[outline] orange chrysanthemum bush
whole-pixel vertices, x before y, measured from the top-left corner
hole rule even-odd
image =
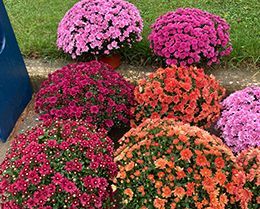
[[[206,75],[203,69],[199,69],[195,67],[179,67],[173,66],[165,69],[160,68],[154,73],[150,74],[147,80],[144,79],[139,81],[139,85],[135,89],[136,106],[132,108],[132,112],[135,116],[135,121],[132,121],[132,127],[148,118],[162,118],[166,117],[171,118],[195,125],[206,128],[216,121],[220,114],[220,102],[225,93],[225,89],[221,87],[214,77]]]
[[[242,167],[246,174],[245,188],[246,188],[252,192],[252,200],[248,203],[248,208],[253,209],[259,208],[260,200],[260,149],[259,147],[257,148],[250,148],[243,151],[238,155],[237,160],[238,165]]]
[[[212,136],[207,132],[197,127],[167,119],[148,119],[139,126],[130,130],[120,141],[121,147],[117,150],[115,159],[119,164],[119,173],[116,182],[119,193],[122,194],[122,204],[129,209],[149,209],[153,208],[160,209],[189,208],[205,208],[216,209],[237,207],[239,203],[242,207],[247,204],[240,201],[239,194],[235,194],[238,182],[238,175],[236,180],[232,181],[232,176],[240,174],[236,163],[235,158],[229,148],[225,146],[221,140],[216,137]],[[246,197],[242,201],[249,201]],[[244,192],[240,190],[241,194]]]

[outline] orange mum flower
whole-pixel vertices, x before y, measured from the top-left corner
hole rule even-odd
[[[167,201],[167,200],[159,198],[158,198],[154,199],[154,200],[153,204],[155,208],[161,209],[165,209],[165,204]]]
[[[198,155],[196,159],[196,164],[199,166],[205,166],[209,165],[209,163],[204,155]]]
[[[188,167],[187,170],[188,173],[192,173],[193,171],[194,170],[190,167]]]
[[[220,171],[217,171],[216,176],[215,174],[215,178],[218,184],[219,183],[220,185],[224,185],[224,184],[226,181],[226,175]]]
[[[156,168],[165,169],[167,164],[167,161],[165,159],[161,158],[159,158],[159,159],[155,161],[155,164]]]
[[[125,166],[125,170],[128,171],[132,170],[134,168],[135,164],[133,161],[131,162]]]
[[[194,174],[194,179],[197,180],[201,180],[201,176],[198,174]]]
[[[224,160],[220,157],[217,157],[215,160],[215,164],[217,168],[221,169],[224,168],[225,164]]]
[[[233,182],[229,182],[231,183],[227,183],[226,186],[227,192],[230,194],[234,194],[235,192],[236,187],[235,186]]]
[[[151,181],[153,182],[154,180],[154,175],[150,174],[149,174],[147,178]]]
[[[225,194],[221,194],[219,200],[221,205],[223,205],[223,206],[227,204],[228,202],[227,196]]]
[[[141,175],[141,172],[138,170],[133,174],[138,177]]]
[[[171,142],[175,145],[177,145],[179,142],[179,140],[177,139],[175,139]]]
[[[209,177],[207,177],[203,180],[202,184],[204,188],[208,191],[213,191],[215,187],[215,185],[213,179]]]
[[[238,197],[241,201],[241,207],[245,209],[249,208],[247,206],[247,205],[250,200],[251,202],[252,196],[252,192],[247,189],[239,189],[237,193]]]
[[[181,187],[176,187],[174,191],[173,191],[175,196],[179,197],[177,198],[182,198],[185,194],[185,189]]]
[[[162,189],[162,193],[163,191],[162,195],[165,199],[166,198],[170,197],[172,193],[171,189],[167,186],[164,186]]]
[[[174,181],[175,178],[174,175],[170,174],[168,176],[168,180],[170,181]]]
[[[186,177],[186,173],[182,170],[181,170],[177,172],[177,178],[178,180],[182,179]]]
[[[142,195],[143,197],[145,195],[144,186],[140,186],[137,188],[138,192],[140,192]]]
[[[129,188],[128,188],[124,190],[124,195],[125,193],[128,197],[129,195],[130,200],[132,200],[134,192],[133,194],[133,191]]]
[[[170,161],[166,164],[170,167],[169,168],[173,169],[175,165],[173,161]]]
[[[192,156],[192,153],[190,149],[189,148],[185,148],[187,149],[183,149],[180,153],[181,157],[181,159],[189,161]]]
[[[160,181],[156,181],[155,185],[155,189],[156,187],[157,189],[162,187],[163,183]]]
[[[187,142],[189,140],[187,136],[183,135],[179,135],[178,139],[179,138],[182,142]]]
[[[186,185],[187,193],[186,191],[187,196],[192,196],[194,192],[195,183],[193,182],[188,182]]]
[[[127,151],[126,157],[130,159],[133,157],[132,152],[130,150],[128,153]]]
[[[205,177],[208,177],[206,176],[211,177],[212,173],[212,171],[211,170],[207,168],[204,168],[200,170],[200,174]]]
[[[126,172],[124,171],[120,171],[119,174],[119,178],[124,179],[126,178]]]
[[[197,209],[202,209],[204,204],[201,202],[196,202],[195,205]]]
[[[157,174],[159,178],[163,178],[165,175],[165,173],[163,172],[158,172],[158,174]]]
[[[170,208],[171,209],[176,209],[176,203],[171,203]]]
[[[160,117],[159,113],[155,112],[152,113],[150,118],[153,119],[160,118]]]

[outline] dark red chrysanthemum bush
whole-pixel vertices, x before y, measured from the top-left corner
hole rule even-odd
[[[40,89],[35,98],[35,108],[37,113],[40,113],[40,118],[44,120],[51,118],[72,119],[83,119],[86,123],[90,123],[109,129],[113,126],[122,126],[128,124],[130,116],[130,108],[134,102],[134,97],[133,92],[134,86],[128,82],[118,73],[109,66],[101,62],[91,61],[91,62],[72,64],[66,66],[49,75],[48,79],[42,84]]]
[[[12,144],[10,149],[0,167],[0,206],[4,209],[41,209],[64,208],[76,209],[77,208],[113,208],[113,191],[111,185],[113,178],[117,175],[118,169],[116,164],[113,159],[113,143],[111,139],[106,136],[106,129],[97,129],[90,125],[86,125],[82,122],[70,121],[61,121],[50,124],[40,125],[18,136]]]
[[[193,8],[180,8],[173,12],[169,12],[164,15],[160,16],[152,26],[152,31],[149,36],[150,46],[156,55],[165,59],[167,65],[187,65],[208,63],[206,64],[210,65],[213,63],[219,63],[221,57],[229,55],[232,50],[229,35],[229,25],[225,20],[216,15],[208,13],[208,12]]]
[[[178,67],[174,66],[164,69],[160,68],[155,73],[151,73],[147,79],[140,80],[138,85],[135,89],[135,98],[137,102],[136,106],[132,108],[132,112],[135,116],[135,123],[139,123],[147,118],[162,118],[166,117],[171,118],[202,127],[208,127],[217,119],[220,114],[220,102],[225,93],[225,89],[221,87],[214,77],[206,75],[203,70],[195,67]]]

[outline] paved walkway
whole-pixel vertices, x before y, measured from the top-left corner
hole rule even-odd
[[[220,80],[221,84],[230,92],[252,85],[260,85],[260,68],[253,65],[246,65],[244,66],[239,66],[239,68],[234,66],[232,67],[220,66],[222,67],[208,69],[206,72],[209,74],[213,74],[216,78]],[[52,72],[61,67],[69,63],[63,60],[50,61],[42,60],[33,60],[25,59],[26,66],[30,76],[34,90],[37,91],[39,88],[41,82],[47,77],[48,73]],[[10,141],[13,139],[16,134],[31,127],[37,123],[37,115],[34,113],[33,100],[28,106],[21,117],[18,121],[8,141],[4,144],[0,142],[0,162],[2,162],[6,152],[10,145]],[[137,80],[144,77],[151,72],[155,70],[151,67],[133,66],[125,64],[122,64],[118,70],[121,73],[127,78],[131,80]]]

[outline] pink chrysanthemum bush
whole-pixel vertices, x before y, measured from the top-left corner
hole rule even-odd
[[[179,67],[173,66],[165,69],[159,68],[155,73],[151,73],[147,79],[140,80],[134,92],[136,101],[136,105],[132,108],[132,112],[136,119],[132,121],[132,125],[139,124],[147,118],[165,118],[163,117],[171,118],[195,125],[206,128],[210,127],[215,122],[219,116],[221,107],[220,102],[225,94],[225,89],[219,85],[219,83],[214,77],[206,75],[203,70],[195,67]]]
[[[197,209],[207,208],[218,209],[236,208],[239,204],[243,208],[247,204],[251,197],[249,192],[239,185],[240,174],[233,153],[220,139],[197,127],[167,119],[148,119],[139,126],[130,130],[120,141],[121,147],[115,152],[116,160],[119,165],[119,172],[117,178],[117,186],[118,190],[122,196],[122,204],[129,209],[152,209],[198,208]]]
[[[222,104],[223,110],[220,118],[217,124],[217,128],[221,131],[222,137],[228,146],[236,153],[237,153],[249,147],[255,147],[260,146],[260,87],[248,87],[244,89],[235,92],[225,99]]]
[[[159,17],[151,27],[152,31],[149,36],[150,46],[156,55],[165,59],[167,65],[183,65],[202,64],[206,63],[210,65],[214,63],[219,63],[221,57],[229,55],[232,50],[231,43],[230,45],[229,31],[230,27],[226,21],[218,16],[195,8],[180,8],[173,12],[169,12]]]
[[[246,176],[245,187],[251,191],[252,193],[252,200],[248,203],[248,208],[252,209],[256,209],[259,207],[260,203],[260,149],[259,147],[257,148],[250,148],[242,151],[237,157],[237,161],[238,165],[242,167],[246,174]]]
[[[109,130],[112,126],[125,126],[129,123],[130,115],[130,109],[134,102],[134,96],[133,92],[134,86],[125,80],[119,73],[115,71],[109,66],[101,62],[91,61],[91,62],[71,64],[60,69],[49,75],[48,79],[42,83],[41,87],[35,98],[35,108],[37,113],[40,113],[40,118],[44,120],[52,118],[71,119],[81,119],[88,123],[92,123],[100,127],[104,127]]]
[[[118,168],[113,159],[114,150],[112,140],[106,136],[106,129],[97,129],[90,125],[86,125],[82,122],[70,121],[59,121],[50,124],[48,120],[48,123],[42,124],[22,134],[18,135],[12,144],[10,149],[0,167],[0,204],[2,209],[41,209],[64,208],[76,209],[77,208],[101,208],[113,208],[113,191],[111,186],[113,178],[117,175]]]
[[[59,24],[58,29],[57,46],[65,52],[69,54],[74,58],[85,53],[96,55],[101,54],[110,54],[116,50],[126,46],[132,46],[133,42],[138,42],[142,39],[141,35],[143,27],[143,21],[137,8],[132,4],[123,0],[82,0],[77,3],[68,11]]]

